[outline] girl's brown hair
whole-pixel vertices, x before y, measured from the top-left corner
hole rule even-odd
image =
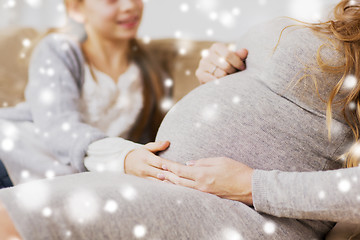
[[[359,1],[351,0],[342,0],[334,7],[333,16],[331,20],[325,22],[315,23],[308,23],[297,20],[304,27],[310,28],[317,33],[324,34],[333,38],[337,44],[336,48],[340,47],[343,51],[345,63],[340,66],[331,66],[327,64],[321,59],[320,52],[322,46],[318,49],[317,56],[317,61],[318,65],[323,72],[343,74],[341,78],[331,91],[327,103],[326,116],[329,140],[331,137],[332,105],[333,107],[335,96],[338,95],[347,76],[353,75],[360,80],[360,5]],[[360,160],[360,137],[359,139],[360,107],[359,93],[360,91],[360,81],[357,81],[356,86],[350,90],[348,94],[343,98],[335,102],[341,106],[341,111],[347,123],[352,130],[355,142],[349,150],[339,158],[343,160],[346,167],[352,167],[359,166]],[[349,111],[349,104],[355,104],[356,108]],[[279,41],[284,30],[289,27],[297,26],[299,25],[291,25],[284,28],[280,34]]]

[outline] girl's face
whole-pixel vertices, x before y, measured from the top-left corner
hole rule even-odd
[[[103,37],[111,39],[130,39],[135,37],[142,17],[143,8],[143,4],[142,0],[83,0],[80,4],[78,13],[79,13],[81,21],[85,26],[86,31],[91,31]]]

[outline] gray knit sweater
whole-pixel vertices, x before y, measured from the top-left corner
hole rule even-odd
[[[332,88],[342,76],[322,72],[317,68],[316,57],[318,48],[324,43],[328,44],[320,51],[323,60],[333,65],[342,65],[342,53],[331,49],[330,43],[326,38],[316,35],[309,29],[297,27],[286,29],[277,50],[272,54],[283,27],[297,23],[288,19],[277,19],[268,23],[257,26],[238,41],[236,46],[249,49],[246,70],[197,88],[186,96],[168,113],[159,129],[157,140],[168,140],[173,144],[160,156],[184,163],[188,160],[219,156],[226,156],[245,163],[256,169],[253,178],[253,195],[254,207],[258,211],[281,217],[360,223],[360,168],[334,170],[342,167],[342,163],[335,160],[350,147],[353,140],[351,131],[338,109],[334,109],[334,117],[332,131],[332,142],[328,141],[326,122],[326,104],[320,100],[314,86],[313,78],[309,77],[294,85],[304,74],[310,74],[317,78],[320,95],[325,101]],[[346,90],[342,90],[338,98],[346,94]]]

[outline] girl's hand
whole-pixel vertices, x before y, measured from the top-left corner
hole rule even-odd
[[[234,52],[228,49],[226,45],[222,43],[215,43],[210,47],[208,56],[204,56],[200,61],[199,66],[195,74],[201,84],[214,80],[239,71],[245,70],[246,67],[244,62],[249,52],[245,49],[241,49]]]
[[[135,150],[129,152],[124,161],[124,171],[126,174],[130,174],[141,177],[153,180],[162,181],[158,179],[158,174],[163,172],[162,167],[163,164],[171,164],[175,166],[180,164],[158,157],[154,153],[165,150],[170,146],[170,142],[166,141],[162,142],[158,142],[152,142],[145,145],[144,147],[135,149]]]
[[[248,205],[253,205],[252,196],[252,179],[253,169],[239,162],[229,158],[221,157],[216,158],[207,158],[189,162],[188,166],[170,163],[166,163],[166,166],[169,172],[165,172],[163,180],[167,180],[177,185],[193,188],[198,190],[216,195],[220,197],[243,202]]]

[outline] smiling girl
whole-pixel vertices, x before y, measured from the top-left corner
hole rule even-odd
[[[9,146],[0,150],[0,156],[14,184],[34,179],[87,171],[107,171],[127,172],[146,178],[156,177],[154,168],[145,162],[156,157],[154,152],[167,149],[169,142],[152,143],[144,146],[134,142],[146,143],[153,140],[157,129],[165,111],[161,106],[162,100],[168,99],[172,89],[163,86],[164,74],[135,38],[142,17],[143,5],[142,0],[66,0],[65,3],[70,17],[84,26],[86,37],[84,41],[79,41],[71,35],[57,32],[46,35],[37,45],[32,54],[29,67],[29,79],[25,94],[26,101],[13,108],[0,109],[0,139]],[[135,153],[126,157],[130,151]],[[124,163],[125,158],[127,164],[125,169]]]

